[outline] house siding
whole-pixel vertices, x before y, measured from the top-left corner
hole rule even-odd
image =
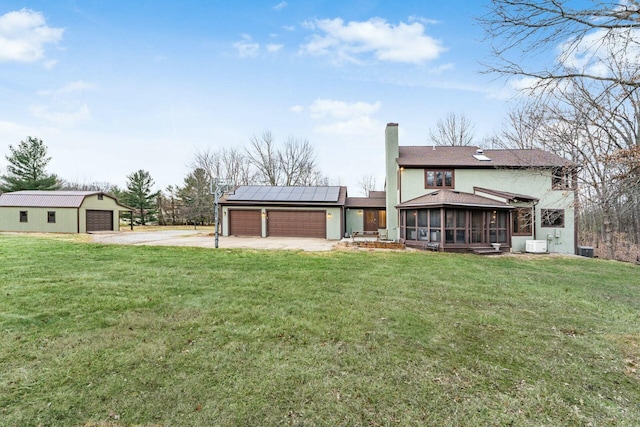
[[[526,248],[526,239],[547,240],[549,252],[566,253],[575,253],[575,234],[574,236],[575,218],[574,192],[564,190],[552,190],[551,170],[538,170],[526,168],[520,169],[454,169],[455,190],[467,193],[474,193],[474,187],[480,185],[484,188],[527,195],[539,199],[535,206],[535,226],[531,236],[512,236],[512,250],[518,252],[524,252]],[[433,191],[433,189],[425,189],[424,182],[425,168],[406,168],[400,171],[401,187],[401,202],[407,201]],[[565,214],[564,228],[541,227],[541,209],[563,209]]]
[[[364,229],[364,223],[363,219],[364,217],[364,210],[361,208],[348,208],[346,211],[346,232],[349,236],[354,232],[362,232]]]
[[[39,207],[0,207],[0,230],[4,231],[27,232],[75,233],[78,231],[77,218],[77,208],[59,208],[49,207],[45,208]],[[56,223],[48,223],[48,211],[56,212]],[[28,211],[28,222],[20,222],[20,211]]]

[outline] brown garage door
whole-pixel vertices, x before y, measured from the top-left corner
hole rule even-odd
[[[229,210],[229,235],[246,236],[262,236],[261,215],[261,210]]]
[[[269,236],[288,237],[309,237],[326,238],[326,211],[290,211],[272,210],[267,212],[267,227]]]
[[[98,231],[113,231],[113,211],[97,210],[86,210],[86,228],[87,232]]]

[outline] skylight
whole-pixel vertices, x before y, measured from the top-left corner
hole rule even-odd
[[[484,153],[482,149],[478,149],[474,155],[473,156],[476,160],[483,161],[491,161],[491,159],[487,157]]]

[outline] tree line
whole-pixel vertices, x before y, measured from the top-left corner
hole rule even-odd
[[[142,168],[126,176],[126,185],[123,189],[108,183],[77,183],[66,181],[54,174],[47,173],[46,168],[51,159],[47,152],[47,147],[41,139],[30,136],[16,146],[9,145],[7,173],[0,176],[0,193],[24,190],[78,190],[101,191],[111,193],[122,203],[134,208],[133,218],[129,217],[124,219],[143,225],[153,222],[164,224],[211,224],[213,220],[214,193],[218,184],[222,182],[234,185],[278,185],[295,186],[328,185],[328,178],[322,174],[317,164],[315,151],[312,144],[306,139],[288,138],[279,145],[269,131],[257,136],[252,136],[247,147],[229,147],[216,150],[207,149],[196,152],[189,166],[189,172],[180,185],[171,185],[160,191],[154,191],[155,182],[150,173]]]

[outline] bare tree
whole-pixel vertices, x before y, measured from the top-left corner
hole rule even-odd
[[[264,132],[260,137],[254,136],[250,139],[250,147],[246,150],[248,161],[254,169],[254,180],[261,184],[272,185],[300,186],[319,185],[326,180],[317,167],[315,154],[312,144],[307,140],[301,140],[290,137],[286,140],[281,148],[277,147],[271,132]]]
[[[250,139],[250,146],[246,151],[250,163],[255,168],[258,182],[268,185],[275,186],[280,184],[281,174],[280,159],[276,149],[276,144],[271,132],[266,131],[259,137],[254,135]]]
[[[592,2],[592,6],[577,9],[570,0],[491,0],[489,12],[478,21],[485,27],[486,38],[492,45],[494,60],[485,66],[488,72],[509,76],[531,77],[535,79],[537,88],[554,88],[562,81],[580,78],[600,81],[610,85],[622,85],[634,88],[640,87],[638,73],[640,68],[639,57],[640,2],[636,0],[621,1],[617,0]],[[549,52],[555,52],[559,46],[562,51],[553,63],[540,61],[539,56]],[[626,67],[609,67],[616,63],[626,63]]]
[[[542,148],[541,145],[543,138],[542,132],[546,123],[546,118],[543,110],[536,102],[531,102],[519,106],[509,111],[497,138],[496,138],[503,147],[523,149]]]
[[[283,149],[279,153],[279,161],[284,179],[283,184],[287,186],[308,185],[312,185],[316,168],[315,154],[313,147],[308,140],[298,140],[291,137],[284,143]]]
[[[449,113],[445,119],[438,120],[435,131],[431,130],[429,132],[429,138],[435,145],[444,146],[467,146],[472,143],[473,137],[474,125],[463,115],[457,115],[454,113]]]
[[[361,177],[358,183],[360,189],[364,196],[368,196],[371,191],[375,191],[377,186],[376,183],[376,179],[374,175],[366,174]]]

